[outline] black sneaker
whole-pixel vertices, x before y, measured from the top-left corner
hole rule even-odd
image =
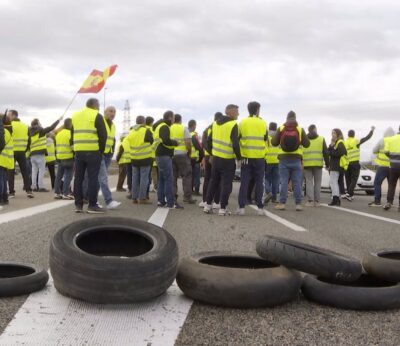
[[[8,198],[15,198],[15,192],[11,193],[9,193]]]
[[[373,202],[368,203],[368,206],[373,207],[380,207],[382,206],[381,202],[377,201],[373,201]]]
[[[387,210],[391,209],[392,205],[391,203],[386,203],[383,207],[383,209],[387,211]]]
[[[75,213],[84,213],[83,208],[82,206],[76,206],[75,209]]]
[[[132,200],[132,194],[128,194],[130,195],[126,195],[126,197],[128,200]]]
[[[172,206],[168,208],[171,209],[183,209],[185,208],[177,203],[176,203]]]
[[[51,192],[47,189],[45,188],[42,188],[38,189],[38,192]]]
[[[165,207],[166,205],[166,203],[164,202],[157,202],[157,207]]]
[[[101,207],[97,205],[96,206],[90,207],[87,208],[87,213],[92,214],[101,214],[105,213],[105,212],[104,208]]]

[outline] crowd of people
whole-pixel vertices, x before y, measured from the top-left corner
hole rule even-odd
[[[38,118],[34,119],[29,126],[20,121],[17,110],[10,110],[0,118],[0,209],[14,196],[15,163],[17,163],[23,179],[23,188],[28,198],[35,198],[34,192],[48,192],[43,179],[47,165],[51,179],[51,188],[55,194],[55,199],[74,200],[76,213],[82,213],[84,204],[88,204],[86,211],[95,214],[118,208],[121,203],[113,199],[108,180],[108,171],[114,155],[120,167],[116,191],[125,191],[124,182],[127,176],[128,197],[135,204],[151,204],[150,191],[157,191],[157,206],[183,210],[183,203],[193,204],[198,202],[192,196],[203,196],[199,204],[208,215],[218,209],[218,216],[231,215],[228,206],[236,171],[240,168],[240,182],[237,215],[245,215],[245,206],[254,200],[260,214],[264,214],[264,207],[271,202],[276,210],[285,210],[289,191],[293,191],[296,211],[303,211],[303,180],[305,184],[306,207],[316,207],[320,205],[321,180],[324,167],[329,170],[332,196],[329,206],[340,206],[342,198],[352,201],[360,172],[360,147],[373,136],[374,126],[365,138],[358,139],[352,129],[345,140],[341,129],[333,128],[329,146],[314,125],[310,125],[307,132],[297,121],[295,112],[290,111],[284,124],[280,126],[273,122],[268,125],[260,116],[260,103],[251,101],[247,106],[249,115],[238,123],[239,107],[233,104],[226,106],[225,115],[217,111],[213,121],[199,137],[196,131],[196,120],[190,120],[187,127],[182,124],[182,116],[171,111],[166,111],[158,122],[152,117],[137,116],[135,124],[116,147],[115,107],[108,106],[102,116],[99,112],[99,100],[90,98],[83,109],[74,113],[59,126],[62,117],[50,126],[43,128]],[[397,181],[400,177],[400,128],[397,134],[389,128],[374,149],[377,168],[374,185],[375,195],[369,206],[381,206],[382,191],[381,187],[384,180],[389,179],[387,200],[383,208],[388,211],[393,205]],[[182,178],[182,203],[178,198],[178,178]],[[105,203],[104,207],[97,202],[100,189]],[[203,186],[200,193],[202,171],[204,175]]]

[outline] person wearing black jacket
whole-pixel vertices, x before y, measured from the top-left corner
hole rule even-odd
[[[200,162],[202,162],[204,155],[204,151],[199,141],[197,133],[195,132],[197,124],[195,120],[189,120],[188,125],[189,131],[191,135],[192,145],[191,165],[192,167],[192,190],[196,196],[200,196]],[[194,154],[198,152],[198,155]]]
[[[7,193],[7,180],[8,176],[7,169],[4,167],[0,166],[0,203],[3,201],[4,197]],[[6,115],[4,115],[0,114],[0,153],[2,152],[6,144],[5,141],[5,136],[4,132],[3,119]],[[0,205],[0,209],[1,211],[4,207]]]
[[[332,137],[331,142],[328,148],[329,156],[330,160],[329,164],[330,178],[330,184],[332,195],[332,200],[329,206],[340,206],[340,197],[339,180],[340,174],[344,172],[344,167],[340,164],[341,158],[345,155],[347,155],[347,151],[343,139],[343,135],[340,129],[336,128],[332,130]]]

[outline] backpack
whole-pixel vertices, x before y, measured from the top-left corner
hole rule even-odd
[[[280,145],[283,151],[286,152],[293,152],[297,150],[301,144],[300,135],[296,125],[294,124],[285,124],[284,127],[281,132],[280,141]]]

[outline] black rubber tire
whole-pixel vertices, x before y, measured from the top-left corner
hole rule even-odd
[[[321,304],[343,309],[360,310],[383,310],[400,308],[400,284],[387,282],[364,273],[356,282],[345,282],[334,280],[329,281],[325,279],[321,279],[310,275],[306,275],[303,280],[302,291],[305,297],[311,301]]]
[[[388,249],[370,253],[364,256],[362,263],[365,270],[370,274],[377,277],[387,281],[396,282],[400,282],[400,250],[394,250]]]
[[[344,281],[354,281],[358,279],[362,272],[362,267],[359,261],[325,249],[286,239],[270,236],[266,236],[257,242],[256,251],[261,257],[272,262],[307,273],[330,279],[336,279]]]
[[[7,297],[28,294],[43,289],[48,281],[49,277],[48,273],[43,269],[35,265],[12,262],[0,262],[0,297]]]
[[[299,273],[281,266],[266,261],[254,254],[242,253],[212,252],[206,252],[182,259],[180,263],[176,282],[184,294],[194,300],[213,305],[240,308],[255,308],[276,306],[290,301],[296,298],[300,292],[301,278]]]
[[[55,235],[50,246],[50,268],[55,287],[61,294],[93,303],[110,304],[127,303],[143,301],[156,297],[164,293],[173,282],[176,276],[178,263],[178,249],[175,239],[164,229],[144,221],[134,219],[114,217],[99,217],[74,222],[58,231]]]

